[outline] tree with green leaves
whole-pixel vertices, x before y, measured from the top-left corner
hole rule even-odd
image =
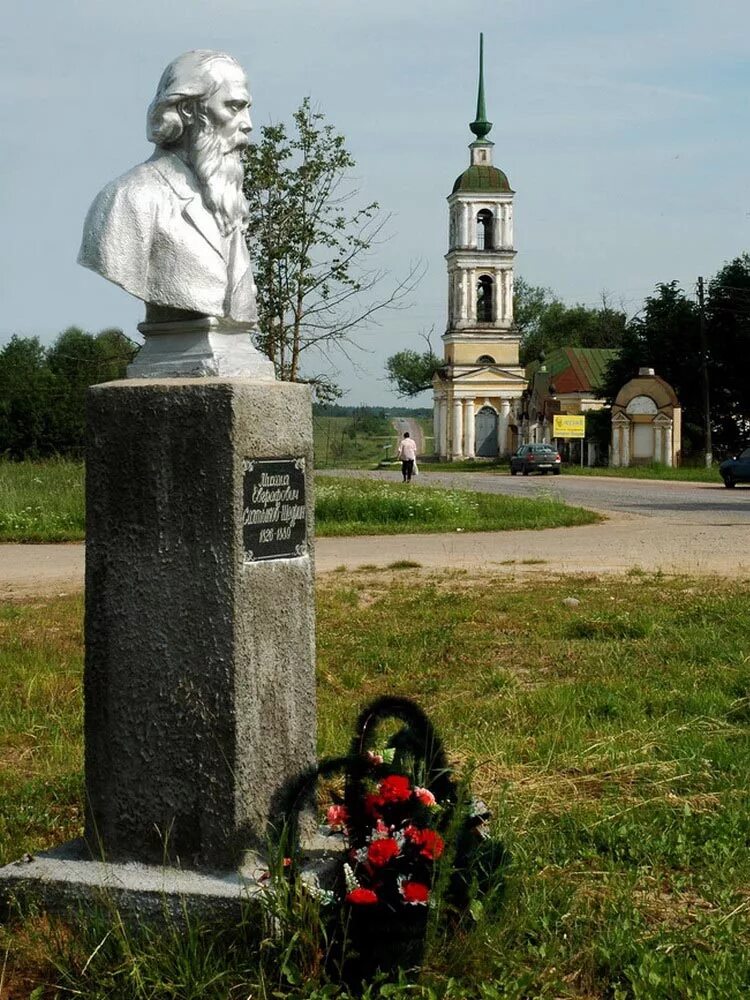
[[[750,443],[750,254],[744,253],[722,267],[709,283],[706,310],[712,430],[715,446],[725,453],[735,453]]]
[[[0,351],[0,454],[14,459],[37,458],[54,451],[52,428],[53,420],[52,411],[57,399],[55,379],[47,363],[46,352],[37,337],[21,337],[14,335]]]
[[[389,357],[386,362],[387,379],[398,395],[409,397],[415,396],[432,388],[434,374],[445,366],[445,361],[435,354],[432,347],[431,332],[421,334],[426,349],[422,352],[411,349],[405,349]]]
[[[522,348],[526,344],[532,344],[539,338],[539,329],[541,318],[545,312],[552,304],[561,302],[556,294],[548,287],[533,285],[521,276],[517,276],[514,281],[514,296],[513,300],[514,326],[515,332],[520,335]],[[529,360],[536,360],[536,357],[530,357]],[[529,353],[535,348],[531,347]]]
[[[619,356],[609,364],[601,390],[611,404],[623,385],[636,375],[640,367],[651,367],[674,388],[682,408],[682,451],[685,456],[697,452],[702,440],[700,344],[700,331],[697,304],[688,297],[676,281],[658,285],[654,294],[646,298],[642,309],[629,323],[620,348]]]
[[[524,366],[559,347],[618,348],[622,342],[627,324],[625,313],[611,306],[606,295],[602,295],[601,307],[588,307],[581,304],[567,306],[549,289],[529,285],[522,279],[517,279],[514,300],[514,316],[516,329],[521,333],[520,360]]]
[[[85,417],[84,411],[85,391],[89,385],[125,377],[127,366],[138,346],[117,329],[105,330],[94,336],[74,326],[59,335],[52,347],[44,348],[37,337],[13,337],[0,351],[0,453],[14,459],[38,458],[54,454],[81,454],[84,445]]]
[[[133,359],[138,346],[119,330],[109,328],[94,336],[76,327],[71,327],[62,332],[47,352],[47,362],[55,380],[57,391],[57,399],[52,409],[53,433],[56,449],[61,452],[77,451],[83,449],[85,428],[85,392],[89,385],[125,378],[127,364]]]
[[[398,395],[410,397],[432,388],[434,374],[446,363],[430,351],[420,352],[410,349],[406,349],[389,357],[386,362],[387,379],[393,386]]]
[[[405,276],[379,292],[387,273],[368,264],[369,253],[384,239],[389,216],[382,215],[376,202],[356,206],[357,193],[348,180],[355,163],[342,137],[306,97],[294,114],[291,132],[283,122],[262,126],[260,141],[247,149],[245,193],[249,204],[248,247],[255,266],[259,319],[258,346],[273,362],[280,380],[310,382],[320,400],[335,398],[341,393],[328,373],[311,370],[333,347],[347,351],[354,343],[353,333],[372,322],[381,310],[400,308],[421,277],[421,265],[413,265]]]
[[[633,377],[640,367],[653,367],[659,375],[672,385],[681,400],[698,396],[700,389],[700,368],[697,362],[700,351],[699,317],[696,303],[688,297],[676,281],[658,285],[654,294],[646,298],[642,309],[629,323],[620,347],[620,355],[609,364],[602,389],[612,400],[624,383]]]
[[[704,449],[705,431],[700,314],[697,302],[683,290],[676,280],[658,285],[654,294],[646,298],[643,309],[628,325],[618,358],[609,365],[602,390],[611,401],[627,381],[635,376],[640,367],[651,367],[674,388],[682,409],[683,456],[697,455]],[[746,445],[750,436],[750,380],[747,375],[750,365],[750,255],[742,254],[724,266],[709,283],[706,310],[707,365],[710,388],[710,415],[714,452],[719,455],[733,452]]]
[[[570,346],[610,348],[619,347],[625,334],[626,318],[624,313],[611,307],[606,297],[602,296],[602,307],[589,308],[582,305],[566,306],[550,288],[532,285],[521,277],[517,277],[514,287],[514,330],[520,337],[519,360],[524,366],[559,347]],[[412,396],[431,388],[433,375],[446,363],[434,354],[428,337],[426,352],[406,349],[388,357],[386,364],[387,379],[400,395]]]

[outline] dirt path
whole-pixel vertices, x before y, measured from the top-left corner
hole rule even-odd
[[[400,440],[403,436],[404,432],[408,432],[415,441],[417,445],[417,451],[418,457],[424,455],[424,438],[420,424],[417,420],[410,418],[393,418],[392,423],[397,433],[397,442],[394,451],[394,455]]]
[[[345,568],[355,570],[364,567],[386,568],[406,559],[427,570],[449,569],[506,574],[636,574],[640,571],[699,576],[712,575],[750,579],[750,561],[740,557],[746,546],[746,527],[737,524],[709,525],[683,524],[672,518],[618,514],[599,524],[568,528],[482,533],[458,532],[448,534],[373,536],[349,538],[321,538],[316,541],[316,569],[321,575]],[[0,545],[0,598],[54,595],[83,589],[84,545]]]

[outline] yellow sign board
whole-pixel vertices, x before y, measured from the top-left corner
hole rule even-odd
[[[585,416],[581,415],[564,415],[558,414],[553,416],[553,437],[570,438],[585,438]]]

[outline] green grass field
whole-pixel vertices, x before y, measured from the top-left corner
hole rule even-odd
[[[654,465],[624,468],[582,468],[572,463],[564,465],[564,474],[596,476],[594,477],[620,477],[632,479],[661,480],[671,481],[721,483],[722,479],[718,471],[718,465],[707,468],[703,466],[682,466],[675,468],[659,465]]]
[[[598,519],[596,514],[550,499],[515,499],[458,491],[405,489],[400,483],[383,483],[319,477],[316,483],[316,530],[319,535],[361,535],[383,533],[408,533],[465,530],[495,530],[554,527],[565,525],[590,523]],[[85,536],[83,464],[59,460],[54,462],[30,463],[0,462],[0,542],[54,542],[82,540]]]
[[[479,1000],[578,998],[582,1000],[739,1000],[750,995],[750,885],[750,584],[636,576],[617,579],[567,578],[530,582],[442,573],[418,578],[405,569],[332,575],[318,586],[318,643],[319,753],[343,752],[359,707],[382,692],[412,696],[432,714],[459,772],[472,775],[473,789],[489,803],[512,858],[504,909],[492,919],[481,916],[431,944],[420,983],[365,991],[367,997]],[[80,834],[82,797],[81,674],[81,600],[68,598],[4,605],[0,614],[0,858],[4,862]],[[130,952],[95,924],[73,933],[40,918],[10,921],[0,937],[7,997],[28,997],[37,983],[65,981],[63,993],[49,989],[32,995],[155,1000],[296,997],[333,998],[348,995],[295,965],[295,949],[262,964],[256,946],[223,947],[207,932],[180,939],[168,932],[130,940]],[[575,608],[562,603],[570,595],[580,600]]]
[[[452,531],[486,531],[551,528],[592,523],[600,518],[595,513],[549,498],[518,499],[504,496],[425,487],[417,489],[403,484],[351,479],[338,479],[326,476],[316,481],[316,531],[321,536],[340,536],[407,533],[430,533]]]
[[[380,420],[370,417],[359,422],[351,417],[333,416],[314,416],[313,421],[315,468],[372,468],[386,455],[393,456],[397,446],[397,435],[389,419]]]
[[[40,462],[16,462],[0,461],[0,542],[51,542],[77,540],[84,538],[85,521],[84,510],[84,470],[83,463],[59,459]]]
[[[563,475],[603,477],[617,477],[630,479],[722,483],[717,465],[707,469],[703,466],[670,468],[662,465],[657,465],[622,468],[595,468],[581,467],[573,463],[562,463]],[[509,463],[507,459],[499,462],[491,461],[471,460],[443,463],[419,461],[420,472],[483,472],[488,474],[509,475]]]

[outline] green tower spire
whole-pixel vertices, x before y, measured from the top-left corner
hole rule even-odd
[[[492,127],[492,123],[487,120],[486,116],[484,90],[483,67],[483,33],[480,33],[479,79],[476,118],[470,125],[470,129],[476,137],[478,142],[485,141],[490,142],[486,138]]]

